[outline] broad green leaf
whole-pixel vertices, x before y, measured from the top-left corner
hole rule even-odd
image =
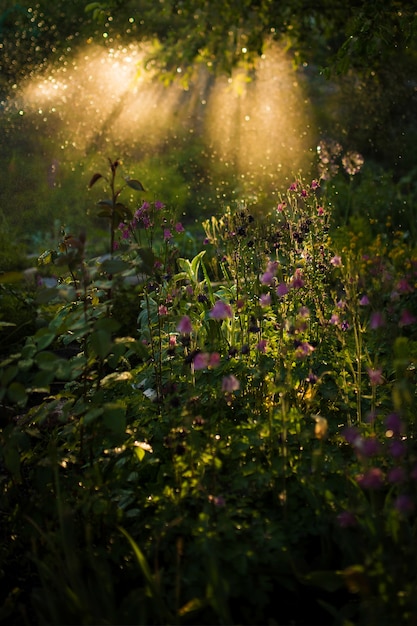
[[[88,340],[89,346],[92,351],[101,359],[104,359],[110,352],[112,348],[113,344],[111,336],[107,331],[98,329],[91,334]]]
[[[19,382],[12,382],[7,390],[7,394],[10,400],[15,403],[20,405],[24,405],[26,403],[28,396],[27,392],[23,384]]]
[[[55,370],[57,366],[57,362],[62,360],[53,353],[49,351],[42,351],[37,354],[34,358],[35,362],[41,370],[50,371]]]
[[[46,329],[40,329],[36,334],[34,338],[37,344],[37,348],[39,351],[43,350],[51,344],[56,338],[55,333],[51,333],[49,329],[45,328]]]
[[[11,272],[5,272],[0,274],[0,283],[7,284],[19,282],[23,280],[24,276],[23,272],[13,271],[9,271]]]
[[[122,403],[115,402],[113,403],[106,403],[103,408],[103,422],[105,426],[115,433],[121,435],[125,433],[126,427],[126,406]]]
[[[18,451],[15,447],[11,445],[6,445],[3,452],[4,460],[5,464],[7,468],[15,478],[20,476],[20,455]]]
[[[138,191],[146,191],[141,183],[141,182],[135,179],[126,179],[126,184],[131,188]]]
[[[108,274],[114,274],[122,272],[127,270],[130,268],[130,264],[120,259],[114,258],[116,259],[106,259],[101,265],[102,271]]]
[[[19,370],[18,366],[14,365],[13,365],[4,370],[2,374],[1,380],[1,384],[4,388],[5,387],[15,378]]]
[[[84,415],[83,420],[84,424],[88,424],[94,421],[100,416],[103,414],[103,408],[101,407],[95,407],[90,410]]]
[[[104,387],[110,386],[117,383],[128,382],[134,380],[132,375],[128,370],[123,372],[114,372],[104,377],[101,382],[101,386]]]
[[[109,333],[116,332],[120,327],[120,323],[116,320],[112,318],[103,317],[103,318],[98,319],[96,323],[95,324],[95,329],[99,330],[103,330]]]

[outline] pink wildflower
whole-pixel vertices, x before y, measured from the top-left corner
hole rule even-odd
[[[215,352],[213,353],[211,353],[209,357],[208,366],[210,368],[215,368],[219,366],[220,364],[220,357],[219,353]]]
[[[291,284],[291,285],[294,289],[298,289],[304,286],[304,282],[302,277],[302,273],[300,269],[298,267],[295,271]]]
[[[240,383],[237,378],[233,375],[232,374],[227,376],[223,377],[222,384],[222,391],[229,393],[236,391],[240,389]]]
[[[194,370],[200,370],[204,369],[208,367],[209,359],[209,354],[207,353],[200,352],[195,355],[193,362]]]
[[[183,334],[190,334],[192,331],[192,326],[190,318],[186,315],[182,317],[177,326],[177,331]]]
[[[160,316],[164,316],[168,314],[168,310],[166,306],[164,305],[160,305],[158,308],[158,313]]]
[[[399,280],[396,286],[397,289],[399,293],[410,293],[414,290],[413,289],[407,280],[407,279],[404,278]]]
[[[185,230],[181,222],[177,222],[175,226],[175,230],[177,233],[181,233]]]
[[[384,326],[385,324],[385,319],[383,313],[379,312],[375,312],[371,315],[370,322],[370,328],[373,330],[377,329]]]
[[[355,516],[352,512],[346,510],[339,513],[337,517],[338,523],[341,528],[345,528],[352,527],[357,525],[357,520]]]
[[[297,347],[295,352],[295,356],[298,358],[304,358],[311,354],[314,350],[314,347],[309,344],[309,343],[305,341],[306,342],[301,342]]]
[[[221,320],[229,318],[233,316],[232,310],[230,305],[220,300],[218,300],[209,314],[212,319]]]
[[[163,232],[163,236],[165,241],[171,240],[173,236],[169,228],[165,228]]]
[[[256,348],[259,352],[264,353],[266,352],[267,342],[266,340],[260,340],[257,345]]]
[[[357,481],[360,486],[365,489],[371,489],[373,490],[380,489],[383,485],[384,478],[382,470],[375,467],[370,469],[363,474],[357,476]]]
[[[372,386],[376,386],[382,384],[384,379],[383,378],[381,369],[376,369],[368,368],[367,371],[369,377],[370,383]]]
[[[342,261],[340,256],[334,256],[330,261],[331,264],[336,267],[340,267],[342,265]]]
[[[395,413],[390,413],[387,417],[385,421],[385,425],[388,431],[392,431],[392,434],[397,436],[402,434],[404,430],[404,425],[399,415]]]
[[[406,446],[404,442],[400,440],[395,440],[390,443],[389,448],[389,452],[393,458],[399,458],[405,455],[406,451]]]
[[[274,277],[274,274],[270,271],[266,271],[261,277],[261,283],[265,285],[271,285],[273,281]]]
[[[270,305],[271,303],[271,296],[268,292],[267,294],[261,294],[260,299],[259,297],[260,304],[262,307],[266,307]]]
[[[400,494],[396,499],[394,503],[394,508],[401,514],[405,515],[412,512],[415,507],[414,503],[411,497],[405,494]]]
[[[406,473],[403,467],[401,467],[397,466],[390,469],[388,473],[387,478],[388,482],[392,484],[398,484],[403,483],[406,479]]]
[[[401,317],[399,322],[399,326],[401,327],[413,324],[417,321],[416,317],[410,312],[408,310],[404,309],[402,312]]]
[[[368,306],[370,303],[369,299],[367,295],[364,295],[360,298],[359,303],[362,306]]]

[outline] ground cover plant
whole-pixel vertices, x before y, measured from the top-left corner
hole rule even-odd
[[[261,215],[242,203],[203,222],[205,237],[198,252],[185,256],[186,228],[163,200],[141,201],[145,182],[123,176],[121,163],[111,159],[89,182],[104,193],[96,211],[108,226],[107,253],[90,259],[88,233],[64,233],[57,247],[41,255],[32,301],[37,329],[2,354],[1,370],[1,620],[17,624],[414,624],[417,610],[415,588],[417,457],[415,430],[417,334],[417,254],[405,231],[386,231],[370,236],[362,222],[346,213],[345,227],[335,231],[326,186],[332,156],[313,181],[296,177],[269,215]],[[346,172],[353,177],[362,164],[359,155],[344,155]],[[135,206],[124,200],[133,191],[139,197]],[[7,272],[2,277],[3,287],[17,277]],[[52,269],[57,281],[52,285],[43,278]]]

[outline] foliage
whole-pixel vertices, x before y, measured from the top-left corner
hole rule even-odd
[[[88,235],[64,233],[58,248],[40,255],[40,271],[54,263],[60,278],[54,286],[38,285],[35,296],[41,327],[4,355],[0,364],[2,523],[1,561],[4,565],[0,617],[5,623],[162,624],[183,623],[412,624],[416,608],[414,554],[416,501],[415,396],[417,256],[400,231],[393,242],[381,232],[377,240],[357,237],[348,227],[356,224],[352,213],[343,233],[335,237],[325,180],[295,180],[269,215],[259,217],[243,204],[204,221],[205,247],[189,258],[181,253],[187,233],[174,211],[158,200],[139,202],[133,209],[126,198],[128,189],[141,193],[143,186],[136,179],[122,178],[118,160],[108,159],[108,174],[95,173],[89,185],[105,184],[109,200],[98,205],[108,223],[107,254],[91,258],[86,254]]]

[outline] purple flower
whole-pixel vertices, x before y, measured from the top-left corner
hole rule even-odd
[[[200,370],[208,368],[214,368],[218,366],[220,362],[220,355],[217,353],[211,353],[213,354],[200,352],[195,355],[193,360],[193,364],[195,371]]]
[[[352,512],[346,510],[338,514],[337,519],[338,523],[341,528],[344,528],[353,527],[357,525],[357,520],[355,516]]]
[[[227,376],[223,377],[222,384],[222,391],[229,393],[236,391],[240,389],[240,383],[237,378],[233,375],[232,374]]]
[[[295,271],[291,284],[291,285],[294,289],[298,289],[303,287],[304,286],[304,282],[302,277],[302,273],[300,269],[298,267]]]
[[[200,352],[195,355],[193,362],[194,370],[200,370],[204,369],[208,367],[209,358],[209,354]]]
[[[158,313],[160,316],[164,316],[168,314],[168,310],[166,306],[164,305],[160,305],[158,308]]]
[[[233,317],[232,309],[230,305],[220,300],[218,300],[209,314],[212,319],[221,320]]]
[[[340,267],[342,265],[342,261],[340,256],[334,256],[330,261],[331,264],[336,267]]]
[[[183,334],[190,334],[192,331],[192,326],[190,318],[186,315],[182,317],[177,326],[177,331]]]
[[[211,368],[215,368],[219,366],[220,364],[220,357],[219,353],[215,352],[213,353],[211,353],[209,357],[208,367]]]
[[[360,434],[357,428],[349,426],[343,429],[342,433],[347,443],[351,444],[352,446],[359,438],[360,440]]]
[[[414,290],[413,289],[405,278],[399,280],[396,286],[397,289],[399,293],[410,293]]]
[[[173,236],[169,228],[165,228],[163,232],[163,236],[165,241],[171,240]]]
[[[277,286],[276,291],[277,294],[280,298],[288,293],[288,287],[286,283],[281,283]]]
[[[261,277],[261,283],[265,285],[271,285],[273,281],[274,277],[274,276],[273,272],[269,271],[266,271]]]
[[[357,482],[362,488],[367,489],[375,490],[379,489],[383,486],[384,478],[382,470],[375,467],[368,470],[363,474],[357,476]]]
[[[181,222],[177,222],[175,226],[175,230],[177,233],[181,233],[185,230]]]
[[[362,306],[368,306],[370,303],[370,301],[367,295],[364,295],[360,298],[359,303]]]
[[[372,386],[376,386],[382,384],[384,379],[383,378],[381,369],[376,369],[368,368],[367,371],[369,377],[370,383]]]
[[[257,345],[256,348],[259,352],[264,353],[266,352],[267,342],[266,340],[260,340]]]
[[[267,294],[261,294],[260,299],[259,297],[260,304],[262,307],[266,307],[270,305],[271,303],[271,296],[268,292]]]
[[[397,497],[394,503],[394,508],[401,514],[405,515],[412,512],[414,509],[414,503],[412,499],[409,495],[403,494]]]
[[[297,347],[295,352],[295,356],[298,358],[304,358],[311,354],[314,350],[314,347],[309,344],[309,343],[305,341],[306,342],[301,342]]]
[[[208,498],[209,502],[210,502],[215,506],[219,508],[222,508],[226,506],[226,501],[224,497],[222,496],[217,496],[209,495]]]
[[[405,481],[406,479],[406,473],[403,467],[398,466],[390,469],[388,473],[387,478],[388,482],[392,484],[399,484]]]
[[[385,324],[385,320],[384,315],[380,312],[375,312],[371,315],[370,322],[370,328],[374,330],[384,326]]]
[[[406,451],[406,446],[404,442],[399,440],[393,440],[389,446],[389,452],[393,458],[399,458],[405,455]]]
[[[165,206],[162,202],[158,201],[155,201],[154,205],[156,210],[160,210],[164,208]],[[148,207],[149,209],[149,204]],[[145,204],[147,204],[146,202]]]
[[[391,413],[386,417],[385,423],[387,430],[392,431],[392,434],[397,436],[401,434],[404,429],[404,425],[399,415],[395,413]]]
[[[399,322],[399,326],[401,327],[413,324],[417,321],[416,317],[410,312],[408,310],[404,309],[402,312],[401,317]]]
[[[359,437],[354,443],[354,447],[358,452],[361,456],[369,458],[374,456],[378,454],[380,450],[380,444],[378,440],[374,437],[365,438],[363,439]]]

